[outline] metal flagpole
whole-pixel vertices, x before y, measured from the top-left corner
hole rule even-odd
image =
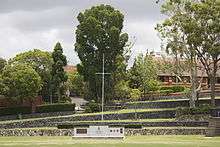
[[[104,71],[105,73],[104,68],[105,68],[104,65],[104,53],[103,55],[103,60],[102,73],[102,115],[101,120],[104,120],[103,114],[104,108]]]
[[[103,115],[104,111],[104,98],[105,94],[104,96],[105,90],[105,86],[104,88],[105,80],[105,74],[111,74],[109,73],[105,73],[105,57],[103,52],[102,66],[102,73],[95,73],[97,74],[101,74],[102,76],[102,103],[101,101],[102,105],[101,103],[102,108],[100,109],[102,109],[101,112],[102,110],[101,115],[101,120],[104,120],[104,113]]]

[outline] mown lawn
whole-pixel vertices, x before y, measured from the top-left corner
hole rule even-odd
[[[25,119],[19,120],[12,120],[0,121],[0,124],[11,123],[20,122],[29,121],[42,120],[46,119],[61,118],[71,117],[80,116],[86,116],[97,115],[101,115],[101,112],[96,112],[98,113],[91,113],[75,114],[71,115],[59,116],[46,117],[36,118]],[[120,114],[127,113],[142,112],[153,112],[162,111],[173,110],[177,110],[174,108],[166,108],[162,109],[135,109],[137,110],[133,109],[125,109],[114,111],[105,111],[104,114]]]
[[[73,139],[70,137],[0,137],[0,146],[15,147],[22,147],[26,146],[37,147],[138,147],[191,147],[219,147],[220,145],[220,137],[210,138],[202,136],[136,136],[132,137],[127,137],[123,140],[108,140],[104,139],[99,140],[85,139],[87,140],[81,139]]]

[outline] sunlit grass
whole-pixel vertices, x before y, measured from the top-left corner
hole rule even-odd
[[[220,145],[220,137],[210,138],[209,138],[202,136],[194,136],[190,135],[186,136],[177,136],[169,135],[167,136],[135,136],[127,137],[123,140],[119,140],[101,139],[100,140],[94,139],[73,139],[70,137],[0,137],[0,142],[1,146],[5,146],[10,147],[8,146],[19,147],[29,146],[34,147],[87,147],[136,147],[134,146],[143,147],[219,147]]]

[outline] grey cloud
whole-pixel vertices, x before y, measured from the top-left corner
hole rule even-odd
[[[133,49],[134,56],[141,52],[145,52],[146,49],[159,50],[160,46],[160,40],[156,37],[156,33],[153,26],[164,17],[160,13],[160,6],[155,3],[155,0],[140,0],[136,1],[132,0],[0,0],[0,17],[1,21],[0,26],[0,56],[9,58],[20,52],[30,49],[35,48],[45,49],[49,51],[52,51],[54,45],[58,40],[63,44],[64,51],[67,56],[70,63],[75,64],[79,62],[76,53],[74,52],[75,32],[76,26],[78,22],[76,18],[79,12],[89,9],[92,6],[103,3],[104,4],[109,4],[122,12],[125,16],[124,31],[129,33],[130,36],[136,36],[137,41]]]

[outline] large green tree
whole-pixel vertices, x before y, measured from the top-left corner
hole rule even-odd
[[[126,33],[122,33],[123,23],[124,17],[122,13],[112,7],[108,5],[98,5],[100,6],[95,6],[79,14],[77,18],[79,22],[76,32],[76,39],[75,50],[78,54],[78,55],[82,63],[78,65],[78,69],[79,73],[83,75],[86,82],[88,86],[88,94],[86,94],[86,98],[98,100],[101,96],[101,77],[95,73],[102,71],[102,61],[103,53],[105,56],[105,72],[110,72],[112,73],[117,70],[116,60],[118,56],[123,55],[128,40],[128,36]],[[113,94],[115,80],[114,82],[114,74],[106,75],[106,82],[105,86],[107,98],[108,99],[112,98]]]
[[[157,88],[159,84],[157,81],[157,73],[158,69],[157,64],[151,55],[146,54],[145,56],[142,54],[138,55],[135,60],[133,65],[130,70],[130,87],[134,89],[138,89],[142,91],[144,95],[148,92],[150,91],[154,91],[159,88]]]
[[[1,91],[5,97],[10,98],[17,101],[21,102],[25,99],[32,100],[38,96],[38,93],[41,89],[42,84],[41,83],[41,79],[37,72],[30,66],[29,65],[16,63],[17,64],[11,64],[7,65],[2,73],[2,77],[0,77],[0,83]]]
[[[67,60],[66,57],[63,53],[63,49],[60,43],[56,43],[54,50],[52,53],[53,62],[51,76],[52,74],[52,97],[54,102],[59,102],[64,96],[65,98],[65,82],[67,82],[68,78],[68,77],[65,71],[64,70],[64,66],[68,65],[67,64]]]
[[[171,48],[173,51],[178,52],[182,55],[186,55],[186,57],[190,60],[192,67],[191,66],[192,80],[192,97],[195,97],[196,85],[195,87],[196,79],[196,66],[199,61],[203,66],[210,80],[212,105],[215,106],[215,93],[216,73],[218,68],[218,64],[220,51],[220,45],[219,41],[220,35],[220,12],[220,3],[215,0],[203,0],[199,1],[195,0],[190,1],[186,0],[167,0],[162,7],[162,12],[169,16],[164,22],[162,26],[159,30],[164,38],[167,38],[167,48]]]
[[[40,76],[42,80],[42,85],[43,85],[42,89],[39,93],[43,98],[44,100],[48,100],[50,95],[50,91],[51,73],[53,61],[51,53],[37,49],[34,49],[32,50],[18,54],[13,58],[9,60],[9,64],[12,64],[10,65],[17,63],[27,64],[33,68]]]
[[[81,75],[77,72],[71,72],[69,73],[68,74],[68,85],[70,93],[75,95],[78,96],[83,97],[84,95],[85,84],[83,80],[83,76]]]

